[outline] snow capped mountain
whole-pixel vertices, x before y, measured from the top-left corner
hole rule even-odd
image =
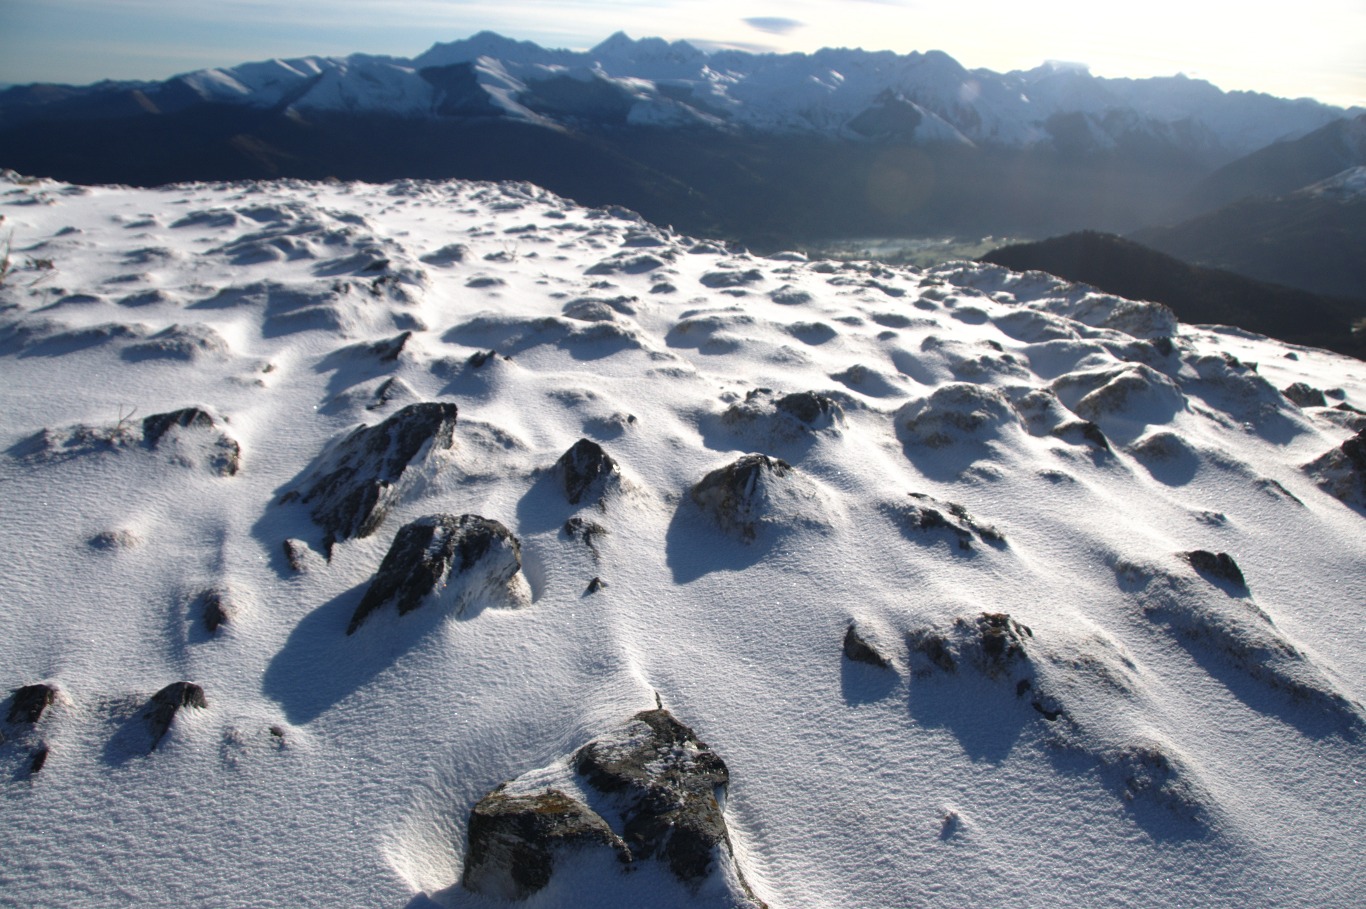
[[[585,209],[528,183],[279,181],[82,187],[4,174],[0,223],[11,245],[0,283],[0,490],[0,686],[0,830],[4,830],[3,903],[69,909],[91,906],[688,907],[1335,906],[1366,890],[1360,799],[1366,769],[1366,533],[1366,369],[1360,361],[1219,326],[1182,326],[1164,306],[975,262],[924,270],[751,254],[656,227],[624,209]],[[202,84],[275,91],[343,68],[292,61]]]
[[[966,69],[942,51],[902,54],[831,48],[811,54],[755,54],[730,50],[706,53],[685,42],[614,35],[587,52],[553,50],[484,31],[468,39],[437,45],[412,60],[366,56],[278,60],[192,73],[140,90],[157,109],[179,102],[186,91],[199,100],[308,112],[380,112],[405,116],[497,115],[542,125],[628,124],[684,126],[818,134],[846,138],[1029,147],[1086,136],[1093,151],[1138,141],[1230,159],[1281,139],[1303,135],[1343,115],[1344,111],[1307,100],[1290,101],[1249,93],[1224,93],[1205,82],[1181,77],[1137,80],[1096,78],[1079,67],[1052,65],[1004,74]],[[25,110],[31,97],[22,93],[0,100],[0,117]]]

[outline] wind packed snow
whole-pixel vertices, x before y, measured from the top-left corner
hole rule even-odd
[[[491,906],[526,889],[525,906],[1020,907],[1353,906],[1366,890],[1366,524],[1366,365],[1227,328],[1179,326],[1165,307],[966,262],[928,270],[750,255],[655,227],[622,210],[586,210],[530,185],[282,183],[81,188],[6,175],[0,196],[11,265],[0,287],[0,686],[0,904],[16,906]],[[530,883],[495,863],[513,847],[480,847],[481,871],[462,885],[475,804],[504,831],[540,811],[550,871]],[[697,816],[640,814],[671,792]]]

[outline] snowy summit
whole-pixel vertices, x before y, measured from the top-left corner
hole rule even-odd
[[[1,667],[0,902],[18,906],[584,906],[957,907],[1348,906],[1366,889],[1366,707],[1366,367],[1359,361],[1221,327],[1180,325],[1164,307],[989,265],[958,263],[927,270],[749,254],[661,229],[622,209],[585,209],[529,184],[283,182],[87,188],[7,174],[0,186],[0,227],[10,246],[0,290]],[[600,47],[692,67],[678,47]]]

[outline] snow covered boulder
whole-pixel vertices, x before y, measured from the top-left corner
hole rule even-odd
[[[169,730],[176,716],[182,708],[206,709],[208,705],[202,686],[186,681],[180,681],[171,684],[159,691],[152,697],[146,715],[147,722],[152,735],[150,750],[155,751],[161,740]]]
[[[721,855],[731,858],[731,847],[718,793],[723,797],[730,775],[721,757],[663,708],[639,712],[624,727],[577,750],[571,764],[595,790],[611,797],[622,824],[623,838],[636,862],[653,857],[663,860],[680,882],[698,883],[713,872]]]
[[[505,900],[523,899],[543,889],[549,882],[555,867],[557,854],[568,850],[604,847],[615,851],[620,861],[627,864],[631,859],[630,850],[601,817],[581,802],[556,789],[525,795],[510,794],[501,786],[476,803],[470,816],[462,885],[470,891]]]
[[[785,461],[760,454],[748,454],[725,466],[710,472],[691,488],[691,499],[717,522],[723,530],[738,533],[745,542],[753,542],[762,526],[780,523],[787,517],[797,517],[806,498],[796,486],[795,470]]]
[[[916,537],[930,535],[931,539],[948,537],[960,550],[971,551],[975,540],[998,548],[1007,544],[1004,535],[993,526],[977,521],[962,505],[937,499],[923,493],[908,493],[909,502],[884,505],[883,510],[907,536]]]
[[[1366,428],[1346,440],[1338,447],[1331,450],[1304,467],[1305,471],[1317,480],[1321,488],[1347,503],[1366,506]]]
[[[191,466],[202,464],[212,469],[220,476],[234,476],[241,468],[241,449],[239,443],[222,432],[209,433],[218,427],[213,417],[203,409],[191,407],[170,412],[148,416],[142,421],[143,441],[149,449],[170,451],[176,461]]]
[[[851,623],[847,628],[842,647],[843,655],[851,661],[864,663],[879,668],[888,668],[890,664],[872,645],[859,634],[855,624]]]
[[[910,402],[898,410],[895,419],[897,430],[904,443],[934,449],[969,441],[983,441],[997,437],[1010,428],[1020,426],[1020,417],[1002,392],[993,388],[969,383],[955,383],[941,386],[926,398]]]
[[[521,570],[521,551],[518,539],[500,522],[470,514],[462,515],[436,514],[417,519],[399,531],[348,625],[347,634],[352,634],[376,610],[392,602],[401,616],[422,605],[425,598],[434,593],[455,600],[456,615],[462,615],[471,602],[501,593]]]
[[[844,422],[844,412],[838,403],[828,396],[811,391],[795,392],[779,396],[767,388],[756,388],[747,393],[744,400],[731,405],[721,416],[721,423],[732,430],[743,434],[760,444],[775,444],[805,438],[813,438],[812,433],[834,429]]]
[[[434,451],[451,448],[458,410],[456,403],[426,402],[407,406],[377,425],[358,427],[339,442],[306,472],[300,484],[304,491],[293,490],[280,501],[287,502],[296,499],[312,506],[311,517],[325,532],[324,546],[329,555],[336,542],[369,536],[380,526],[396,499],[399,482],[410,465]]]
[[[602,449],[601,445],[582,437],[557,461],[554,470],[569,503],[575,505],[587,499],[595,502],[601,500],[611,484],[620,479],[620,468],[616,461]]]
[[[1180,554],[1200,574],[1217,581],[1223,581],[1245,591],[1247,586],[1241,570],[1233,558],[1226,553],[1213,553],[1203,550],[1196,550]]]

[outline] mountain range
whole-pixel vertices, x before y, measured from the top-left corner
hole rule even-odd
[[[1075,66],[1052,64],[1004,74],[964,67],[942,51],[906,54],[830,48],[810,54],[707,53],[689,44],[615,35],[587,52],[552,50],[485,32],[406,59],[363,55],[275,60],[185,74],[162,82],[107,82],[81,87],[30,84],[0,91],[0,164],[22,172],[78,181],[157,185],[172,181],[283,176],[377,180],[411,177],[532,180],[589,204],[623,204],[680,228],[782,246],[798,239],[919,232],[1043,233],[1082,227],[1127,230],[1162,222],[1210,172],[1280,140],[1299,138],[1354,113],[1315,102],[1221,90],[1192,78],[1104,79]]]

